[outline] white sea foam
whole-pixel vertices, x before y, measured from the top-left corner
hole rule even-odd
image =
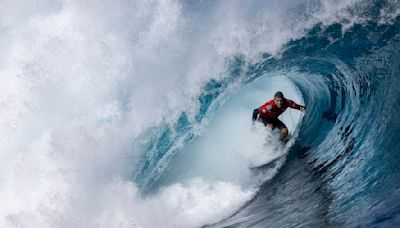
[[[199,179],[192,179],[190,183],[184,184],[177,183],[162,189],[160,193],[153,197],[143,198],[137,193],[136,187],[132,184],[125,181],[117,181],[106,187],[102,193],[100,201],[104,209],[99,216],[93,220],[94,227],[181,227],[195,227],[216,222],[222,217],[228,216],[231,213],[245,201],[249,200],[253,192],[243,190],[240,186],[227,182],[218,182],[212,183]]]

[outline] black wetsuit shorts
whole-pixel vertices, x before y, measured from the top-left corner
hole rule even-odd
[[[271,118],[267,119],[260,119],[260,123],[261,122],[266,126],[268,124],[272,124],[273,126],[273,128],[277,128],[281,130],[281,129],[286,128],[287,128],[285,124],[277,118]],[[258,113],[259,115],[259,111],[258,109],[254,109],[253,114],[253,121],[256,120]]]

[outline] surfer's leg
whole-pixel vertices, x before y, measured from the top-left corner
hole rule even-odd
[[[282,142],[286,142],[285,141],[287,137],[289,132],[288,133],[288,129],[284,123],[277,118],[276,117],[273,121],[273,124],[278,128],[279,128],[281,132],[280,139]]]
[[[274,127],[273,123],[272,123],[268,120],[267,119],[263,119],[262,121],[268,131],[269,130],[271,133]]]
[[[285,128],[281,129],[281,135],[280,140],[284,142],[286,139],[288,135],[288,130],[285,126]]]
[[[272,124],[269,123],[265,125],[266,129],[272,132],[272,131],[274,127]]]

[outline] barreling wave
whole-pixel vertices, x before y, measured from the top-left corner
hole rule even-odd
[[[290,78],[300,90],[308,109],[300,127],[300,134],[289,154],[289,159],[279,174],[263,186],[253,200],[231,217],[216,226],[234,225],[236,227],[295,227],[303,225],[310,226],[353,226],[357,225],[378,226],[391,226],[399,223],[399,201],[400,159],[399,130],[400,94],[398,89],[400,81],[400,17],[396,17],[385,24],[378,20],[388,3],[383,1],[373,1],[365,13],[369,16],[361,23],[356,23],[346,28],[341,22],[327,25],[317,24],[305,36],[287,43],[279,58],[270,58],[251,66],[250,74],[258,75],[272,71],[299,72],[299,76]],[[397,3],[394,7],[398,9]]]
[[[243,57],[235,57],[225,80],[219,82],[211,81],[204,87],[204,92],[199,98],[201,108],[195,119],[199,122],[219,107],[220,99],[229,84],[240,82],[244,85],[252,83],[256,78],[277,73],[284,75],[292,74],[289,78],[301,92],[308,110],[300,126],[299,135],[289,153],[289,159],[278,175],[262,186],[254,198],[232,216],[212,226],[265,227],[283,227],[305,225],[319,226],[397,224],[399,220],[397,215],[400,211],[395,201],[399,198],[399,155],[400,147],[398,143],[400,124],[398,116],[400,109],[400,95],[397,88],[400,84],[399,72],[400,58],[400,17],[395,17],[382,23],[382,12],[392,6],[393,2],[371,1],[369,7],[356,15],[363,19],[351,24],[337,22],[326,25],[321,23],[314,26],[303,37],[288,41],[277,58],[265,52],[264,59],[256,63],[246,65]],[[157,139],[165,145],[177,138],[168,138],[169,130]],[[181,125],[190,126],[183,115],[173,128],[182,129]],[[185,132],[184,140],[191,141],[193,134]],[[165,150],[155,149],[163,154]]]
[[[56,1],[44,0],[37,4],[26,1],[18,5],[8,3],[0,6],[0,46],[6,50],[1,55],[0,71],[3,77],[1,87],[0,149],[2,153],[0,176],[0,225],[6,227],[228,227],[291,227],[384,226],[399,225],[400,201],[400,122],[399,118],[400,106],[400,4],[394,0],[350,0],[218,1]],[[283,146],[261,126],[250,127],[252,110],[274,94],[275,90],[282,90],[286,96],[308,107],[305,114],[287,111],[282,117],[292,136],[288,144]],[[256,173],[249,168],[267,163],[264,169]]]

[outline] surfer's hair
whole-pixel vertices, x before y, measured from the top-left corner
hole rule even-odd
[[[277,91],[279,92],[276,92],[274,96],[275,98],[279,98],[284,99],[284,96],[282,92],[281,91]]]

